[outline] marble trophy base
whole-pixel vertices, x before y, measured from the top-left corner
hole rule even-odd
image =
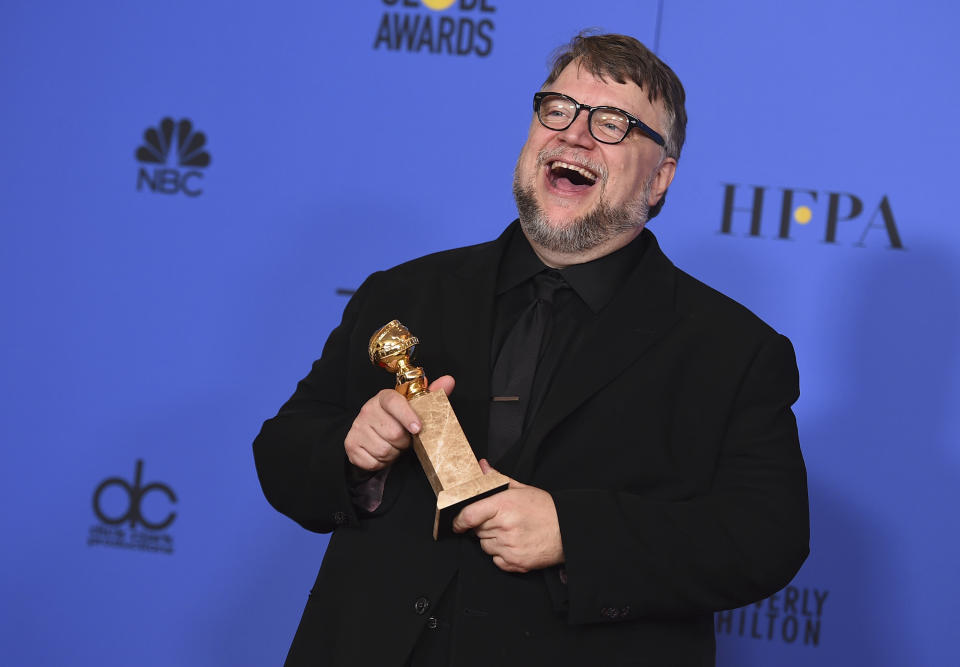
[[[497,472],[483,473],[451,406],[443,390],[419,394],[410,399],[410,405],[421,420],[422,430],[413,437],[415,452],[437,497],[433,534],[435,540],[442,535],[452,534],[452,522],[459,511],[466,505],[507,488],[510,479]]]

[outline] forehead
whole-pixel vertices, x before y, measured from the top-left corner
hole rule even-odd
[[[632,81],[618,83],[609,77],[605,80],[597,78],[586,69],[579,66],[579,61],[575,61],[566,66],[554,82],[546,85],[546,89],[571,96],[581,103],[593,106],[614,106],[622,109],[649,123],[661,117],[660,103],[655,106],[649,101],[644,91]]]

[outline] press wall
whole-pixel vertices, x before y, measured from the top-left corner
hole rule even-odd
[[[432,251],[489,240],[516,216],[509,185],[550,51],[586,26],[635,35],[655,50],[681,77],[688,93],[689,134],[667,205],[650,227],[674,263],[745,304],[794,341],[803,391],[796,408],[809,475],[812,529],[811,556],[789,587],[766,602],[717,615],[719,666],[954,665],[959,548],[955,515],[960,495],[958,330],[960,326],[960,234],[954,220],[958,147],[957,6],[945,2],[561,0],[366,0],[362,2],[7,2],[0,10],[0,344],[3,546],[0,550],[0,661],[10,665],[266,665],[282,663],[327,542],[271,510],[258,486],[249,443],[306,373],[354,288],[371,272]]]

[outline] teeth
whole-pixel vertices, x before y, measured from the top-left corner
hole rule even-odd
[[[586,169],[576,165],[574,165],[560,161],[556,161],[551,164],[551,169],[562,168],[577,172],[593,183],[597,181],[597,176],[592,172]]]

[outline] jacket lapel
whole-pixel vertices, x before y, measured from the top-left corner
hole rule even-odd
[[[437,307],[444,309],[440,319],[441,340],[435,342],[442,346],[444,359],[449,361],[449,367],[433,370],[434,377],[443,374],[451,374],[457,382],[450,401],[477,457],[485,455],[489,415],[490,353],[497,273],[503,251],[517,223],[513,223],[494,242],[475,248],[455,271],[446,278],[440,288],[441,297]]]
[[[521,480],[530,478],[535,467],[536,455],[545,438],[558,423],[577,409],[580,405],[637,361],[682,318],[675,306],[675,268],[661,250],[650,232],[645,231],[650,237],[650,243],[642,259],[623,287],[586,330],[565,356],[569,360],[558,369],[553,384],[554,390],[548,394],[520,443],[516,467],[512,470]]]

